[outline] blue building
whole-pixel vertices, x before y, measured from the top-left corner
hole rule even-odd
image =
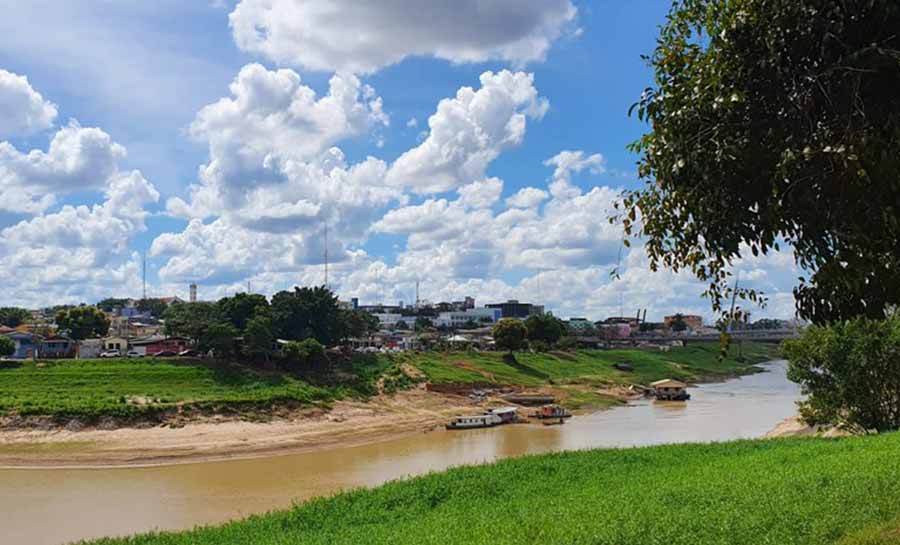
[[[39,357],[52,359],[63,358],[74,358],[76,354],[76,344],[73,340],[63,336],[54,336],[43,339],[40,344]]]
[[[29,359],[37,356],[37,352],[40,346],[40,337],[30,333],[14,331],[3,333],[3,335],[11,339],[15,344],[15,352],[9,357],[15,359]]]

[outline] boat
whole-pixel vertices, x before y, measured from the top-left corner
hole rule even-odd
[[[690,394],[686,391],[687,383],[672,379],[664,379],[651,384],[657,400],[668,401],[686,401],[691,398]]]
[[[540,405],[551,404],[556,401],[554,397],[543,395],[517,394],[511,394],[503,396],[506,401],[520,405]]]
[[[512,423],[518,421],[518,411],[516,407],[501,407],[489,409],[483,414],[490,415],[496,415],[501,419],[501,423]]]
[[[558,405],[545,405],[531,415],[533,418],[544,419],[560,419],[572,417],[572,414],[564,408]]]
[[[454,417],[445,427],[449,430],[454,429],[470,429],[492,427],[502,423],[501,417],[494,414],[481,414],[483,415],[461,416]]]

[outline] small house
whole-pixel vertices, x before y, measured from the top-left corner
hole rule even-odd
[[[44,338],[40,343],[39,354],[39,358],[50,359],[74,358],[76,354],[76,342],[68,337],[62,336],[52,336]]]
[[[108,337],[104,338],[102,343],[104,351],[117,350],[123,354],[128,351],[128,340],[124,338],[120,337]]]
[[[14,342],[15,346],[15,352],[8,357],[14,359],[29,359],[37,356],[40,346],[40,337],[32,333],[17,331],[14,331],[3,334]]]
[[[103,350],[103,339],[86,339],[77,344],[77,358],[82,359],[89,359],[98,358]]]
[[[190,348],[190,340],[180,337],[166,337],[159,335],[154,335],[141,339],[135,339],[130,342],[132,350],[142,355],[152,356],[160,352],[173,352],[177,353]]]
[[[687,384],[678,380],[670,379],[659,380],[650,384],[654,389],[657,399],[662,400],[676,400],[681,401],[689,399],[690,395],[687,392]]]

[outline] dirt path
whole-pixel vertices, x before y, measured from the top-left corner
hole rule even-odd
[[[212,419],[175,428],[164,426],[140,429],[126,428],[111,430],[88,429],[79,431],[57,430],[21,430],[0,432],[0,467],[97,467],[155,465],[287,454],[322,449],[335,446],[345,447],[383,441],[411,434],[429,431],[443,424],[454,414],[477,411],[491,402],[476,403],[464,397],[427,392],[423,389],[416,389],[389,396],[379,396],[366,402],[352,401],[337,402],[331,411],[309,410],[291,417],[263,423]]]

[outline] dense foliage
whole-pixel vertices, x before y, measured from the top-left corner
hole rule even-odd
[[[96,541],[95,545],[269,545],[355,544],[532,545],[560,544],[583,545],[828,545],[895,544],[900,520],[900,434],[880,436],[839,440],[803,439],[656,446],[640,448],[570,452],[506,460],[487,466],[455,468],[445,472],[317,499],[289,509],[223,525],[178,533],[158,533]]]
[[[619,217],[628,234],[642,236],[653,267],[687,268],[706,283],[715,310],[722,311],[734,285],[729,278],[730,262],[741,256],[764,254],[787,242],[804,274],[794,290],[798,314],[817,323],[857,316],[884,317],[885,309],[900,302],[900,92],[900,2],[881,0],[681,0],[674,3],[649,62],[655,71],[655,86],[645,92],[636,106],[639,117],[651,125],[651,131],[632,146],[640,155],[639,174],[648,181],[644,189],[626,193]],[[737,287],[740,296],[756,301],[760,295],[750,287]]]
[[[29,311],[23,308],[13,307],[2,307],[0,310],[0,325],[11,327],[16,327],[26,322],[31,316]]]
[[[563,335],[566,330],[564,323],[549,312],[529,316],[524,322],[527,332],[527,338],[534,348],[535,342],[543,343],[546,346],[551,347],[555,345]]]
[[[271,302],[271,314],[275,333],[279,338],[291,340],[301,340],[312,337],[325,346],[335,344],[342,336],[342,328],[339,318],[339,310],[335,294],[324,286],[296,288],[292,291],[282,291],[275,294]]]
[[[260,294],[238,293],[231,297],[225,297],[219,300],[217,304],[221,319],[231,323],[237,330],[243,330],[251,318],[255,315],[261,313],[267,313],[269,305],[268,301],[264,295]]]
[[[55,322],[61,332],[76,340],[80,340],[107,335],[111,322],[104,312],[94,306],[82,306],[56,312]]]
[[[312,338],[301,341],[292,341],[287,344],[284,349],[284,360],[288,367],[294,370],[306,372],[321,372],[326,370],[329,362],[325,349],[322,344]]]
[[[152,316],[156,318],[161,317],[169,305],[165,300],[158,298],[147,298],[136,301],[135,306],[139,312],[147,312]]]
[[[15,344],[13,340],[8,337],[4,336],[0,336],[0,357],[12,355],[15,351]]]
[[[800,384],[807,398],[801,405],[801,415],[811,424],[833,424],[859,431],[875,430],[884,431],[900,429],[900,315],[896,315],[887,320],[872,320],[861,318],[824,327],[814,326],[805,329],[800,339],[785,341],[783,351],[790,363],[788,378]]]
[[[519,320],[504,318],[499,321],[492,329],[492,335],[496,344],[496,349],[512,352],[523,348],[528,332],[524,324]]]
[[[220,313],[215,303],[205,302],[176,302],[169,306],[163,314],[163,318],[165,325],[165,333],[169,336],[182,336],[197,342],[201,340],[210,326],[221,322]]]

